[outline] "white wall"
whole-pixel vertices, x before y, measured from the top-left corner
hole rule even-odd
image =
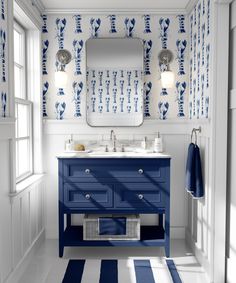
[[[228,196],[227,205],[227,225],[228,223],[227,232],[228,237],[227,248],[227,254],[228,258],[227,263],[227,282],[231,283],[235,282],[236,274],[235,265],[236,267],[236,228],[235,224],[236,214],[236,174],[235,176],[236,168],[236,151],[235,147],[236,139],[236,0],[231,5],[231,15],[230,38],[230,56],[229,60],[230,64],[229,96],[230,101],[229,108],[229,120],[228,161],[228,188],[227,192]]]

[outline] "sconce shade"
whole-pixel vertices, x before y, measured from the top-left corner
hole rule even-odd
[[[55,86],[58,88],[62,88],[66,87],[68,79],[68,75],[65,71],[65,66],[71,62],[72,56],[70,52],[68,50],[64,49],[61,49],[57,51],[56,55],[56,59],[59,64],[58,70],[55,73]]]
[[[62,88],[66,87],[68,79],[68,75],[67,74],[64,70],[60,70],[60,71],[55,72],[55,86],[58,88]]]
[[[172,88],[174,84],[175,78],[175,76],[173,72],[168,70],[169,71],[165,71],[161,73],[161,80],[162,88]]]

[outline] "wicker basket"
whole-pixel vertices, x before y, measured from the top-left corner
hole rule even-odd
[[[139,215],[107,215],[109,214],[103,215],[85,214],[83,221],[83,239],[86,240],[102,240],[100,241],[107,240],[140,240],[140,219]],[[126,234],[124,235],[99,235],[99,217],[125,217],[126,219]]]

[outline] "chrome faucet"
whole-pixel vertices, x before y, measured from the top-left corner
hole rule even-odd
[[[113,141],[113,152],[116,152],[117,151],[116,146],[116,136],[114,130],[111,130],[110,135],[110,140]]]

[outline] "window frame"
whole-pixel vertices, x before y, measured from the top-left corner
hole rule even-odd
[[[18,105],[26,105],[29,107],[28,114],[28,124],[29,128],[28,136],[22,137],[18,137],[18,132],[19,134],[18,128],[15,135],[15,147],[19,148],[18,141],[23,140],[28,140],[29,144],[28,152],[29,156],[29,171],[25,172],[18,176],[16,174],[16,183],[18,183],[29,177],[34,174],[33,165],[33,102],[29,98],[27,86],[27,77],[26,75],[28,66],[27,63],[27,31],[18,21],[14,19],[14,29],[21,34],[22,38],[22,48],[20,56],[22,56],[22,65],[14,61],[14,67],[16,66],[23,69],[22,76],[22,86],[21,93],[22,97],[16,97],[14,91],[14,97],[15,111],[18,112]],[[19,172],[19,168],[20,166],[18,157],[16,159],[16,173]],[[19,125],[17,122],[15,127],[19,127]],[[18,113],[16,113],[16,120],[18,116]],[[19,150],[15,153],[19,152]],[[13,48],[14,49],[15,45]]]

